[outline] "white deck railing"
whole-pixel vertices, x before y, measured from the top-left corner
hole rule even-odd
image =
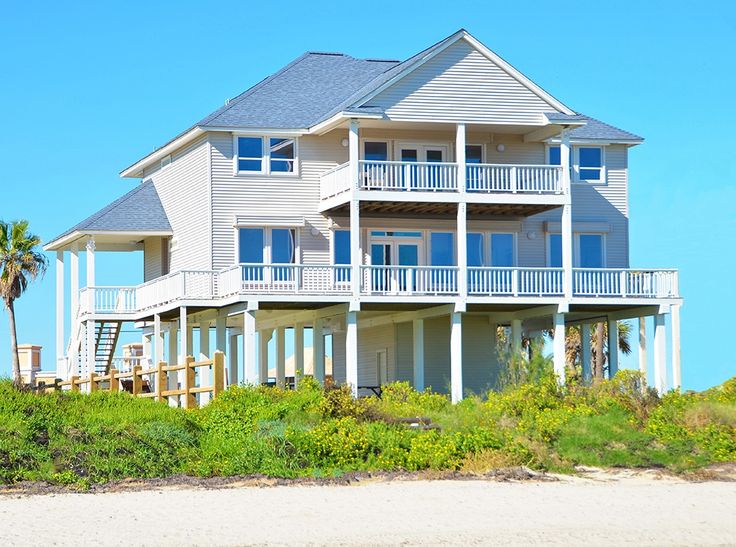
[[[457,191],[457,164],[446,162],[412,162],[390,161],[373,161],[359,160],[360,189],[369,190],[400,191],[425,191],[436,192]]]
[[[320,189],[320,196],[323,200],[340,194],[349,190],[351,185],[350,182],[350,175],[349,162],[347,162],[327,171],[321,178]]]
[[[573,270],[573,292],[575,296],[592,297],[620,297],[661,298],[675,297],[679,295],[677,270],[649,270],[627,269],[577,268]]]
[[[190,270],[175,272],[135,287],[84,287],[79,292],[79,316],[89,313],[93,302],[94,313],[132,314],[181,300],[213,300],[242,294],[349,295],[352,290],[350,265],[240,264],[220,271]],[[660,298],[678,297],[678,274],[675,270],[597,269],[574,268],[573,273],[573,297]],[[365,295],[457,295],[459,270],[456,266],[398,266],[362,265],[361,270],[361,293]],[[561,297],[564,293],[564,272],[560,268],[488,267],[467,267],[468,294],[474,296]]]
[[[441,295],[452,295],[458,293],[458,268],[453,266],[393,266],[363,265],[362,270],[362,292],[366,294]]]
[[[485,193],[523,193],[558,194],[563,192],[562,181],[562,168],[558,166],[536,165],[504,165],[482,164],[467,164],[466,185],[468,192]]]

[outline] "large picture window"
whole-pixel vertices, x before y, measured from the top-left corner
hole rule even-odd
[[[239,263],[244,264],[294,264],[296,260],[296,230],[288,228],[240,228],[238,232],[238,239]]]
[[[574,235],[573,262],[575,267],[586,268],[601,268],[605,267],[605,239],[604,234],[576,233]],[[562,267],[562,241],[561,234],[557,233],[551,233],[547,235],[548,257],[548,263],[550,267]]]
[[[236,160],[236,168],[238,173],[266,174],[290,174],[296,172],[296,139],[279,137],[241,137],[236,138],[237,153]]]

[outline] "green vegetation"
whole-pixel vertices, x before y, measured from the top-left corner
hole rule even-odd
[[[641,391],[639,373],[622,370],[614,379],[586,388],[572,381],[561,388],[541,361],[529,366],[530,374],[515,372],[512,385],[483,397],[470,397],[453,406],[443,394],[414,392],[405,382],[386,386],[382,398],[353,399],[345,388],[323,388],[307,377],[296,391],[264,387],[238,387],[228,390],[204,409],[187,411],[125,394],[96,393],[89,395],[70,393],[37,394],[15,389],[9,381],[0,382],[0,483],[38,480],[83,487],[116,479],[162,477],[180,473],[199,476],[219,476],[261,474],[282,477],[324,477],[356,471],[441,470],[481,473],[500,467],[521,465],[569,473],[576,465],[668,468],[674,472],[688,472],[714,462],[736,460],[736,378],[704,393],[669,393],[660,399],[652,390]]]

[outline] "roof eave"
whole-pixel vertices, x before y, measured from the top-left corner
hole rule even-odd
[[[55,251],[62,250],[75,241],[84,237],[95,236],[109,235],[113,234],[122,237],[165,237],[174,235],[172,230],[145,230],[123,231],[101,230],[76,230],[72,232],[45,244],[42,249],[45,251]]]
[[[143,176],[144,169],[167,156],[185,144],[192,141],[196,137],[205,132],[200,126],[195,126],[172,140],[162,147],[157,149],[153,152],[121,171],[120,176],[124,178],[139,178]]]

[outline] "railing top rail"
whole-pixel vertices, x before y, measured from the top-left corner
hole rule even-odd
[[[659,272],[671,272],[674,273],[679,271],[675,268],[589,268],[575,267],[572,271],[583,272],[627,272],[636,273]]]
[[[537,164],[499,164],[477,163],[468,163],[466,167],[503,167],[532,168],[539,168],[553,170],[560,170],[563,168],[559,165]]]
[[[374,265],[361,265],[361,268],[365,269],[374,268],[406,269],[412,269],[435,270],[457,270],[460,268],[457,266],[447,266],[425,265],[417,265],[413,266],[401,265]]]
[[[544,272],[549,271],[563,271],[563,268],[559,267],[534,267],[512,266],[503,267],[497,266],[468,266],[468,270],[478,270],[491,271],[495,270],[502,271],[514,270],[533,271],[540,271]]]
[[[332,168],[327,171],[320,176],[324,176],[323,177],[337,171],[347,167],[348,167],[350,163],[349,161],[344,163],[343,163]]]
[[[407,166],[415,166],[413,165],[422,166],[457,166],[458,164],[454,162],[424,162],[402,161],[371,160],[359,160],[360,164],[392,165]]]

